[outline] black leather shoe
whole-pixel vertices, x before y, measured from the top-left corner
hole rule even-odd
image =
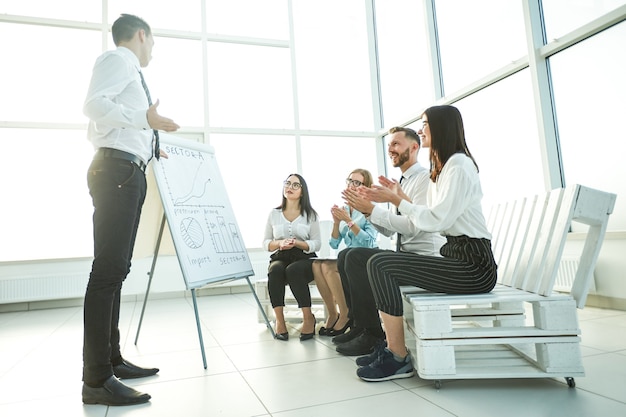
[[[346,343],[361,335],[363,333],[364,329],[365,328],[357,327],[351,327],[349,331],[341,335],[336,336],[332,338],[332,343],[337,344],[341,344]]]
[[[362,334],[350,341],[339,345],[336,347],[336,351],[344,355],[349,356],[359,356],[366,355],[372,352],[377,344],[381,343],[382,339],[378,337],[374,336],[370,334],[365,330]]]
[[[149,394],[140,392],[124,384],[114,376],[106,380],[103,386],[98,388],[94,388],[84,384],[82,390],[82,399],[84,404],[100,404],[112,406],[119,406],[141,404],[149,401],[151,397]]]
[[[113,366],[113,371],[115,376],[120,379],[130,379],[146,377],[154,375],[159,372],[159,368],[142,368],[133,364],[127,360],[123,359],[122,363],[118,365]]]

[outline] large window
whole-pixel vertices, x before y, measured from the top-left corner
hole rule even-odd
[[[155,45],[153,49],[153,58],[148,67],[144,70],[146,81],[149,86],[153,101],[160,100],[158,112],[172,118],[180,125],[186,127],[203,125],[205,112],[204,107],[202,49],[201,42],[197,40],[179,39],[155,36]]]
[[[483,206],[486,212],[494,202],[507,201],[522,196],[536,194],[544,191],[543,174],[540,148],[533,106],[533,98],[529,71],[525,70],[462,100],[455,104],[461,112],[463,118],[467,143],[480,169],[480,177],[484,195]]]
[[[91,204],[86,185],[86,172],[92,152],[91,144],[87,141],[85,129],[70,129],[85,122],[82,107],[92,66],[101,44],[99,33],[84,30],[9,23],[0,23],[0,54],[3,58],[2,75],[0,82],[0,120],[10,127],[0,128],[0,145],[4,156],[0,169],[3,197],[0,206],[0,261],[88,256],[92,255],[91,232]],[[77,51],[86,51],[80,55],[84,59],[77,59]],[[45,128],[55,124],[59,129]],[[72,45],[71,49],[59,45]],[[8,42],[11,38],[20,42]]]
[[[236,0],[225,2],[214,0],[180,0],[174,9],[147,0],[59,1],[52,6],[47,1],[9,2],[0,0],[0,38],[20,41],[0,43],[4,66],[0,84],[1,146],[9,157],[0,168],[1,177],[14,179],[6,188],[12,204],[1,205],[2,231],[0,245],[0,261],[92,256],[91,207],[85,176],[93,150],[85,135],[87,119],[81,112],[94,61],[105,50],[115,48],[108,28],[121,12],[139,15],[150,23],[155,39],[152,62],[144,71],[154,99],[160,99],[159,113],[171,117],[183,127],[176,135],[197,138],[213,145],[247,246],[260,247],[267,212],[281,202],[282,182],[287,174],[298,171],[311,180],[320,215],[327,213],[326,179],[343,178],[350,169],[364,165],[377,172],[373,126],[370,71],[364,1],[335,2],[272,0]],[[138,248],[151,247],[154,233],[139,235]],[[335,166],[320,171],[319,160],[335,160]],[[337,144],[333,152],[312,143],[318,141]],[[160,210],[146,206],[144,211],[148,217]],[[308,129],[304,137],[299,134],[299,128]],[[149,199],[148,205],[159,204],[157,199]],[[316,129],[324,134],[315,138]]]
[[[91,215],[93,211],[87,187],[87,170],[92,152],[91,144],[86,140],[84,131],[68,130],[13,129],[0,129],[0,147],[3,151],[3,161],[0,165],[0,175],[2,186],[2,203],[0,207],[0,261],[12,261],[34,259],[84,257],[92,255]]]
[[[206,22],[207,32],[225,35],[241,36],[274,39],[289,39],[289,17],[287,0],[266,0],[262,1],[256,0],[205,0],[206,8]]]
[[[71,0],[57,0],[53,1],[43,0],[28,0],[24,1],[8,0],[0,0],[0,13],[57,19],[95,22],[100,20],[102,11],[102,6],[100,1]],[[4,37],[1,39],[10,39]]]
[[[626,153],[626,132],[623,125],[626,91],[626,81],[623,74],[626,63],[626,50],[623,46],[626,38],[626,22],[597,35],[566,50],[550,59],[550,64],[554,77],[554,92],[565,176],[568,185],[577,183],[618,194],[614,212],[609,221],[609,229],[626,230],[626,217],[617,214],[626,213],[626,202],[623,197],[626,193],[626,166],[623,162],[623,157]]]
[[[566,34],[607,13],[626,3],[624,0],[581,1],[563,0],[542,0],[542,6],[545,22],[545,28],[548,42],[551,42]]]
[[[200,32],[202,27],[201,1],[197,0],[176,0],[175,3],[162,3],[157,5],[153,0],[102,0],[102,3],[106,4],[108,12],[108,21],[111,25],[121,13],[127,13],[136,15],[142,17],[150,24],[152,28],[178,30],[196,32]],[[90,0],[94,3],[98,2]]]
[[[2,56],[2,75],[0,79],[0,118],[4,121],[35,122],[42,123],[83,123],[87,120],[82,114],[82,107],[89,81],[92,67],[101,47],[101,36],[97,32],[83,30],[10,23],[0,23],[0,56]]]
[[[294,38],[298,92],[299,120],[301,129],[373,131],[374,127],[373,121],[371,88],[368,52],[368,43],[364,4],[363,0],[318,0],[316,1],[293,1],[294,15]]]
[[[208,96],[209,100],[208,111],[210,125],[221,127],[244,127],[294,129],[292,81],[289,49],[272,47],[230,44],[226,43],[209,43],[208,48]]]
[[[432,77],[431,65],[425,26],[424,6],[420,2],[409,0],[400,1],[377,1],[375,9],[380,73],[380,86],[382,101],[384,125],[389,126],[403,122],[433,102],[435,98]]]
[[[310,185],[312,202],[324,221],[330,219],[329,206],[339,203],[346,174],[358,167],[397,178],[398,170],[388,166],[385,142],[379,129],[401,124],[419,128],[415,115],[432,103],[453,103],[462,111],[469,145],[480,167],[486,203],[543,190],[552,165],[562,164],[567,184],[577,182],[623,195],[626,190],[620,181],[626,174],[619,159],[626,141],[620,124],[626,87],[622,73],[626,63],[622,39],[626,38],[625,23],[618,24],[549,57],[549,89],[538,83],[534,61],[550,47],[529,53],[530,37],[526,30],[524,8],[531,9],[534,2],[487,0],[390,0],[178,0],[175,7],[150,0],[39,0],[20,1],[0,0],[0,39],[0,52],[3,62],[0,84],[0,141],[5,157],[0,170],[6,197],[0,207],[0,261],[91,256],[91,203],[84,178],[93,151],[85,136],[87,121],[82,106],[95,59],[105,50],[113,48],[109,27],[120,13],[139,14],[151,24],[155,36],[154,59],[145,72],[154,99],[160,99],[159,111],[183,126],[177,134],[213,145],[247,247],[254,248],[261,244],[267,212],[280,203],[283,179],[292,172],[301,173]],[[545,0],[541,4],[546,23],[533,19],[532,28],[546,28],[548,41],[570,34],[588,33],[595,19],[612,13],[625,15],[624,0],[584,2]],[[555,115],[555,134],[545,140],[541,113]],[[625,228],[624,205],[619,198],[610,228]],[[549,142],[559,155],[543,155],[542,139]],[[159,202],[151,198],[146,213],[157,213]],[[434,82],[433,74],[442,74],[443,95]],[[421,150],[419,160],[428,167],[428,149]],[[152,235],[138,246],[152,246]]]
[[[521,57],[526,55],[526,47],[523,15],[520,1],[482,0],[465,1],[461,0],[436,0],[435,5],[445,94],[449,94],[479,79]]]

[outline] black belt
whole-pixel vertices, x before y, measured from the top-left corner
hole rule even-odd
[[[100,148],[96,153],[93,159],[96,160],[100,160],[108,158],[112,158],[121,159],[129,161],[133,163],[144,173],[147,165],[137,156],[131,153],[111,148]]]

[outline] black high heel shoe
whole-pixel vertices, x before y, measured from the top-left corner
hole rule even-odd
[[[287,332],[283,332],[285,333],[275,333],[275,339],[282,341],[288,341],[289,337],[289,333]]]
[[[301,333],[300,336],[300,341],[303,341],[308,340],[313,338],[315,334],[315,330],[316,320],[314,316],[313,315],[314,321],[313,333]]]
[[[352,327],[353,323],[352,319],[350,319],[343,328],[339,329],[335,329],[333,328],[328,330],[327,333],[328,336],[334,336],[343,335],[348,329]]]
[[[331,331],[335,330],[334,329],[334,327],[338,321],[340,317],[339,314],[337,318],[334,322],[329,328],[327,328],[323,326],[319,329],[318,334],[321,336],[329,336]]]

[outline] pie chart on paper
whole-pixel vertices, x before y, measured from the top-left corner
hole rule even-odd
[[[180,227],[180,231],[182,239],[187,246],[193,249],[198,249],[202,247],[204,242],[204,233],[200,224],[196,219],[188,217],[181,220]]]

